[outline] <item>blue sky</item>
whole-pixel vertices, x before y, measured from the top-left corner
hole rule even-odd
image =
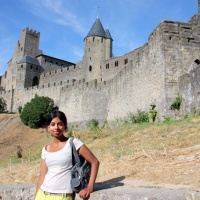
[[[113,50],[114,56],[119,56],[135,49],[141,46],[148,41],[148,36],[157,26],[163,20],[169,20],[187,22],[193,15],[198,13],[198,0],[0,0],[0,75],[4,74],[7,69],[7,63],[12,58],[17,40],[20,40],[22,30],[26,27],[40,32],[40,44],[39,49],[43,50],[43,54],[76,63],[82,59],[84,47],[83,40],[87,35],[98,15],[103,25],[104,29],[108,28],[113,39]]]

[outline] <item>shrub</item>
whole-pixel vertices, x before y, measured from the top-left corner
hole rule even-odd
[[[22,106],[19,106],[18,109],[19,114],[21,114],[22,110]]]
[[[98,125],[99,123],[97,119],[91,119],[91,121],[90,119],[86,125],[91,131],[97,130],[99,128]]]
[[[191,113],[192,117],[195,117],[197,114],[197,110],[195,106],[193,108],[192,106]]]
[[[133,115],[135,114],[130,114],[130,120],[133,124],[138,123],[142,123],[149,122],[149,114],[143,111],[139,110],[138,109],[137,114]]]
[[[178,110],[179,111],[181,106],[182,100],[183,99],[179,96],[175,98],[177,99],[171,104],[170,109],[173,110]]]
[[[0,113],[3,113],[7,108],[6,100],[4,100],[1,96],[0,101]]]
[[[154,122],[157,114],[157,110],[150,110],[149,113],[150,117],[153,121]]]
[[[20,117],[23,123],[31,128],[36,128],[41,127],[45,123],[48,116],[51,112],[59,109],[56,107],[54,107],[54,102],[51,98],[42,96],[35,95],[35,96],[30,102],[26,103],[21,113]]]
[[[168,122],[172,120],[171,119],[170,117],[165,117],[164,115],[164,122]]]

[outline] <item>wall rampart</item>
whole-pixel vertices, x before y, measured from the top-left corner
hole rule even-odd
[[[55,69],[41,74],[40,77],[40,84],[39,82],[40,87],[50,87],[50,86],[53,82],[54,86],[56,85],[62,85],[69,84],[70,81],[82,79],[82,76],[80,68],[79,69],[76,65],[72,65],[74,66],[59,68],[61,69]]]
[[[187,115],[186,114],[191,112],[193,108],[195,110],[200,110],[200,81],[199,83],[200,77],[200,68],[199,63],[197,64],[194,63],[193,66],[194,68],[188,73],[186,73],[180,77],[179,82],[179,89],[180,95],[183,99],[183,106],[181,106],[182,111],[181,109],[183,115]]]
[[[23,106],[33,98],[36,94],[40,96],[47,96],[53,99],[56,105],[67,114],[68,118],[70,124],[77,124],[80,128],[84,128],[87,121],[94,118],[98,119],[102,124],[105,119],[106,121],[107,113],[108,96],[107,90],[102,90],[106,87],[106,82],[99,83],[95,80],[88,82],[79,82],[77,81],[73,84],[62,86],[52,86],[48,88],[41,88],[37,86],[26,88],[22,90],[14,90],[13,112],[17,112],[19,106]],[[8,109],[11,104],[10,98],[11,100],[11,91],[7,91],[3,92],[0,92],[0,95],[7,101]]]
[[[191,65],[200,55],[200,37],[194,34],[192,24],[187,23],[164,21],[159,25],[160,35],[161,41],[162,53],[164,57],[164,63],[165,72],[164,70],[165,78],[165,90],[166,98],[165,103],[166,101],[165,109],[167,110],[178,95],[179,91],[178,82],[179,84],[179,78],[189,70]],[[173,116],[174,112],[168,109],[169,116]]]
[[[156,37],[152,39],[151,42],[147,43],[136,51],[131,52],[129,55],[129,61],[126,67],[121,70],[118,75],[111,80],[110,87],[109,101],[108,120],[113,120],[120,117],[124,118],[128,116],[129,113],[137,113],[137,109],[147,112],[151,109],[151,105],[156,105],[156,109],[161,117],[166,114],[162,109],[164,96],[164,76],[163,72],[164,70],[163,66],[160,61],[161,53],[162,55],[161,49],[158,43],[153,44],[153,40],[159,40],[159,35],[154,33]]]
[[[114,78],[128,63],[132,54],[135,53],[135,55],[138,51],[138,49],[135,50],[129,53],[125,54],[121,56],[116,57],[103,61],[102,66],[102,81],[105,81],[110,80]]]

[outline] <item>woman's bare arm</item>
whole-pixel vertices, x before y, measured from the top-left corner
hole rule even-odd
[[[46,174],[48,169],[46,165],[46,163],[44,159],[42,159],[41,162],[41,166],[40,173],[36,188],[35,197],[37,193],[40,188],[40,187],[42,184],[44,180],[44,178]]]
[[[91,165],[91,169],[90,178],[87,188],[84,189],[79,192],[79,196],[82,198],[84,198],[88,197],[91,192],[93,191],[95,182],[97,175],[99,166],[99,162],[98,160],[93,154],[87,147],[86,145],[82,145],[78,151],[78,153],[82,155]]]

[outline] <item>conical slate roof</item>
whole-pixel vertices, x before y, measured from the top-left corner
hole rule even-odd
[[[40,64],[37,58],[35,58],[26,54],[20,61],[18,64],[27,63],[40,66]]]
[[[99,18],[97,18],[89,32],[87,36],[85,37],[94,36],[98,36],[106,38],[112,39],[108,29],[107,28],[106,33],[103,27]]]
[[[108,29],[106,29],[105,36],[107,38],[112,40],[112,38]]]

